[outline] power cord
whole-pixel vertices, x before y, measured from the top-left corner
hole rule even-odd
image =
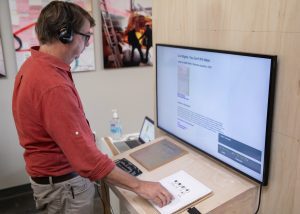
[[[258,213],[260,207],[261,199],[262,188],[262,184],[260,184],[259,197],[259,199],[257,209],[255,213],[256,214]]]
[[[201,212],[197,209],[195,207],[192,207],[188,208],[188,213],[193,214],[201,214]]]
[[[94,183],[95,187],[96,185],[96,190],[100,199],[102,206],[103,208],[104,206],[104,202],[99,191],[99,188],[101,188],[101,185],[99,183],[95,182]]]
[[[99,182],[94,182],[95,186],[96,184],[96,189],[98,194],[101,201],[102,206],[104,209],[104,202],[100,192],[99,193],[99,188],[102,188],[101,184],[97,183]],[[114,212],[110,203],[109,202],[109,207],[112,214],[114,214]],[[104,194],[107,195],[106,188],[102,187],[104,188]]]

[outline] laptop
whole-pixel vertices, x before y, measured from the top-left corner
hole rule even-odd
[[[154,121],[150,119],[150,118],[146,116],[144,119],[143,123],[138,139],[131,140],[130,138],[124,141],[115,142],[114,144],[120,152],[123,152],[136,147],[140,145],[151,141],[154,140],[154,132],[155,130]]]

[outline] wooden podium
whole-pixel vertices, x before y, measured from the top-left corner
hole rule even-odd
[[[194,205],[201,213],[234,213],[253,214],[257,208],[258,190],[258,185],[252,181],[228,168],[220,163],[197,151],[192,148],[177,142],[169,137],[161,137],[150,143],[139,146],[135,148],[112,157],[116,160],[117,159],[126,158],[137,166],[143,173],[138,177],[143,180],[157,181],[174,173],[180,170],[184,170],[192,176],[208,187],[213,191],[213,195],[202,201]],[[166,139],[181,148],[187,151],[187,153],[174,160],[151,171],[149,171],[131,157],[130,154],[145,147],[149,146],[162,140]],[[145,213],[158,213],[149,202],[138,196],[134,193],[115,186],[109,186],[111,190],[115,193],[120,200],[120,207],[121,213],[134,213],[138,214]],[[181,213],[188,213],[186,210]]]

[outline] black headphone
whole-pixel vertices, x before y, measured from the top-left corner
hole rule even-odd
[[[73,30],[70,22],[69,22],[64,25],[63,26],[63,27],[59,29],[58,34],[58,38],[62,43],[67,44],[72,42],[73,38]],[[73,14],[70,10],[69,6],[67,2],[63,2],[66,14],[67,14],[68,20],[72,21]]]

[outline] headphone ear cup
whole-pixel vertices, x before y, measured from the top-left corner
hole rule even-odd
[[[61,42],[65,44],[71,43],[73,39],[73,32],[70,26],[66,26],[64,27],[59,30],[58,37]]]

